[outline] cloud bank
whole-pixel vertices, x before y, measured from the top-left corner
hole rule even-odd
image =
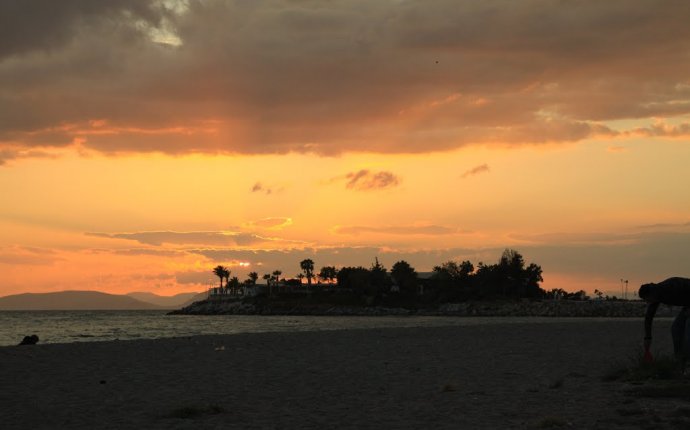
[[[635,134],[658,138],[689,136],[688,124],[661,127],[652,120],[690,115],[690,25],[690,3],[681,1],[658,0],[554,2],[549,0],[463,0],[394,1],[340,0],[325,3],[272,0],[252,2],[238,0],[208,1],[113,0],[109,2],[29,0],[0,2],[0,159],[9,160],[40,153],[30,151],[66,147],[112,154],[151,152],[174,154],[199,153],[233,153],[254,154],[300,152],[335,154],[350,151],[409,153],[448,150],[470,144],[524,144],[572,142],[593,137],[628,136],[627,131],[615,130],[606,122],[619,119],[648,120],[651,126],[637,128]]]

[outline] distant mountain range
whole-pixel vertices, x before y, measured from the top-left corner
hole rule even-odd
[[[163,307],[171,307],[175,308],[185,306],[195,301],[201,300],[206,298],[206,293],[200,293],[196,292],[190,293],[182,293],[172,296],[162,296],[147,292],[131,292],[126,295],[140,301]]]
[[[206,297],[206,293],[185,293],[172,296],[160,296],[152,293],[140,292],[130,293],[126,295],[117,295],[94,291],[64,291],[51,293],[27,293],[0,297],[0,310],[119,310],[172,309],[180,308]]]

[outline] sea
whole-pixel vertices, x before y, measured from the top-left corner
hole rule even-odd
[[[0,311],[0,346],[16,345],[26,336],[36,334],[39,338],[39,344],[166,338],[202,335],[271,332],[284,332],[403,327],[415,327],[482,324],[491,322],[491,317],[480,317],[396,316],[271,316],[249,315],[167,315],[165,311],[126,311]]]

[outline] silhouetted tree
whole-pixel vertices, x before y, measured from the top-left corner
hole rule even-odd
[[[343,288],[350,289],[357,295],[362,295],[370,289],[370,271],[363,267],[359,266],[360,267],[344,267],[338,271],[337,277],[338,287]]]
[[[478,294],[473,288],[473,279],[474,265],[469,261],[463,261],[459,264],[453,261],[448,261],[438,266],[433,267],[433,279],[439,292],[439,298],[440,302],[451,301],[465,300]]]
[[[391,275],[393,279],[400,288],[401,293],[408,295],[413,295],[416,293],[417,283],[417,272],[404,260],[402,260],[397,262],[392,266]]]
[[[291,279],[284,280],[285,284],[290,287],[297,287],[301,286],[301,280],[296,278],[289,278]]]
[[[314,263],[311,259],[306,259],[300,262],[300,267],[303,271],[307,279],[308,286],[311,287],[311,281],[313,277]]]
[[[239,288],[240,284],[239,278],[235,276],[228,280],[226,286],[233,291],[235,291]]]
[[[262,278],[266,281],[266,283],[269,288],[269,297],[272,296],[272,285],[271,278],[272,280],[272,275],[267,273],[268,274],[264,274]]]
[[[224,276],[226,280],[226,289],[230,288],[229,287],[228,285],[229,279],[231,272],[230,270],[226,268],[224,271]]]
[[[282,271],[278,270],[276,270],[272,272],[275,282],[278,283],[280,278],[280,276],[282,273]]]
[[[251,280],[251,285],[255,285],[258,278],[258,273],[256,272],[250,272],[248,275],[250,282]]]
[[[226,281],[226,288],[228,283],[231,272],[231,270],[227,268],[224,270],[224,274]]]
[[[549,299],[553,299],[556,300],[564,298],[567,293],[565,290],[559,288],[557,289],[553,289],[545,293],[545,298]]]
[[[369,291],[369,295],[378,295],[389,290],[391,285],[390,279],[388,275],[387,270],[379,261],[376,256],[375,261],[370,270],[370,284],[373,290]]]
[[[564,299],[568,300],[583,301],[590,300],[590,298],[586,293],[584,290],[579,290],[579,291],[571,293],[565,293]]]
[[[536,264],[532,263],[524,270],[523,277],[524,275],[524,283],[526,296],[532,298],[536,297],[543,296],[544,291],[539,285],[539,283],[543,282],[542,271],[542,267]]]
[[[213,273],[220,278],[220,291],[222,294],[223,283],[223,279],[225,278],[227,270],[224,266],[220,265],[218,265],[213,269]]]
[[[319,275],[320,278],[326,280],[327,282],[331,282],[335,279],[336,279],[338,271],[337,270],[334,266],[325,266],[321,268]]]
[[[497,265],[487,265],[480,263],[476,273],[477,281],[483,296],[499,296],[519,298],[535,298],[544,296],[544,291],[539,287],[539,283],[543,281],[541,267],[535,264],[530,264],[526,269],[522,255],[516,251],[511,249],[505,249]]]

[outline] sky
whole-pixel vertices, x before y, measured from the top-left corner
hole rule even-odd
[[[376,257],[388,268],[403,258],[422,273],[448,260],[495,263],[508,247],[544,269],[543,287],[621,295],[622,280],[628,280],[631,297],[641,284],[690,273],[690,3],[683,0],[567,1],[545,0],[335,0],[327,2],[304,0],[110,0],[10,0],[0,2],[0,295],[68,290],[147,291],[163,295],[203,290],[218,282],[210,270],[221,263],[243,280],[249,271],[297,276],[301,259],[311,258],[318,269],[323,266],[371,265]]]

